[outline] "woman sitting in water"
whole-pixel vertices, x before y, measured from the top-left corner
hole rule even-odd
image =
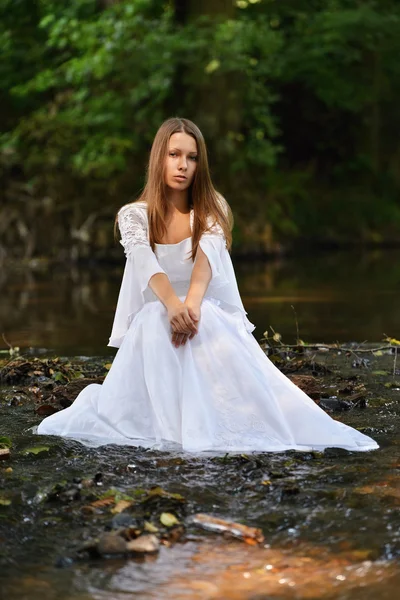
[[[89,445],[116,444],[163,448],[176,448],[191,452],[318,450],[333,446],[358,451],[376,450],[379,446],[373,439],[350,427],[331,418],[274,366],[261,349],[251,333],[254,327],[247,318],[239,293],[229,251],[231,244],[231,212],[226,200],[214,189],[209,172],[205,141],[198,127],[188,119],[170,118],[158,130],[151,149],[146,186],[138,200],[121,208],[118,214],[118,224],[126,257],[126,263],[109,345],[119,348],[111,368],[103,384],[91,384],[82,391],[70,407],[44,419],[38,428],[38,434],[68,436]]]

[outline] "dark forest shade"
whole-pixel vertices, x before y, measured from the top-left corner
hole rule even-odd
[[[400,89],[400,4],[396,1],[354,3],[347,0],[266,2],[196,1],[46,1],[39,4],[22,0],[1,5],[0,66],[0,173],[5,187],[0,210],[1,254],[21,256],[44,255],[61,258],[107,255],[112,245],[112,221],[117,208],[137,196],[141,189],[151,141],[162,120],[170,116],[184,116],[197,122],[207,139],[214,182],[231,204],[236,218],[234,236],[237,246],[255,252],[275,249],[296,241],[380,243],[400,241],[400,148],[399,144],[400,112],[398,100]]]

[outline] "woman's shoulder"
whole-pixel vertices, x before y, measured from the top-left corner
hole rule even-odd
[[[133,214],[142,214],[147,215],[147,203],[143,201],[133,201],[135,202],[128,203],[123,206],[119,209],[118,214],[122,216],[130,213]]]
[[[146,232],[148,228],[148,223],[146,203],[137,201],[137,202],[128,203],[120,208],[117,215],[118,226],[121,234],[128,232],[136,235],[137,231]]]
[[[135,201],[137,202],[132,202],[125,205],[120,208],[117,215],[118,223],[120,228],[125,226],[147,228],[147,204],[142,201]]]

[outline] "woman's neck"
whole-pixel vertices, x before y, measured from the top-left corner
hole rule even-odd
[[[167,194],[167,200],[172,212],[177,211],[181,213],[188,213],[190,210],[189,199],[189,195],[187,189],[183,192],[176,190],[169,190]]]

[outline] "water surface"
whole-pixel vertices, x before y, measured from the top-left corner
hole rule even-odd
[[[392,337],[400,336],[400,251],[379,251],[366,253],[346,252],[331,253],[316,251],[312,254],[264,261],[252,261],[234,260],[240,291],[251,321],[256,325],[255,336],[260,340],[265,330],[271,327],[282,335],[287,343],[295,341],[297,334],[297,324],[300,338],[308,342],[380,341],[385,333]],[[53,349],[56,353],[97,355],[113,353],[107,346],[122,274],[123,260],[119,266],[76,267],[72,268],[60,267],[28,269],[24,267],[2,268],[1,275],[0,333],[4,333],[9,343],[15,346]],[[1,347],[6,348],[5,342],[0,340]]]

